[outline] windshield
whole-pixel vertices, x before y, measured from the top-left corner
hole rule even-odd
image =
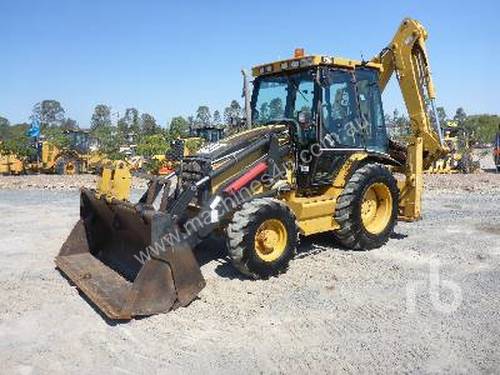
[[[290,118],[298,120],[298,113],[302,111],[308,120],[312,118],[313,109],[314,87],[314,83],[312,71],[308,71],[289,75],[269,76],[259,77],[254,84],[254,93],[252,97],[252,119],[254,124],[264,124],[285,118]]]
[[[80,132],[70,132],[69,134],[71,147],[79,152],[84,153],[89,149],[89,138],[88,134]]]

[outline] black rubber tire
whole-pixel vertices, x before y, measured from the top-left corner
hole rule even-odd
[[[337,200],[334,217],[340,228],[335,232],[341,244],[347,248],[357,250],[367,250],[380,247],[386,243],[391,235],[397,222],[398,210],[399,192],[396,180],[389,170],[383,165],[372,163],[363,166],[356,170],[348,181],[344,190]],[[389,221],[384,230],[378,234],[374,234],[367,231],[364,226],[361,217],[361,207],[364,195],[367,189],[374,183],[384,183],[390,192],[392,197],[392,213]]]
[[[64,156],[57,159],[55,167],[55,173],[59,175],[65,175],[66,173],[65,167],[68,162],[72,162],[75,167],[75,173],[73,174],[80,174],[80,164],[78,160],[74,158],[65,156]]]
[[[294,258],[298,244],[298,229],[294,214],[286,204],[278,200],[270,198],[258,198],[243,204],[240,210],[236,211],[226,229],[226,233],[228,254],[235,268],[245,275],[255,279],[266,279],[272,276],[275,276],[286,271],[290,261]],[[275,219],[280,220],[287,230],[287,243],[284,251],[279,258],[273,261],[265,261],[260,258],[255,248],[255,236],[258,228],[266,219]]]

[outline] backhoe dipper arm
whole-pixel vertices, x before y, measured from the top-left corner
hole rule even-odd
[[[395,73],[398,81],[410,119],[411,127],[411,135],[407,151],[407,158],[405,170],[406,178],[404,182],[400,183],[400,215],[402,219],[411,221],[420,219],[421,197],[423,186],[423,170],[448,151],[443,144],[441,130],[435,106],[435,91],[431,75],[425,44],[428,35],[426,30],[418,21],[408,18],[401,24],[389,46],[383,49],[379,55],[371,61],[382,64],[383,70],[380,75],[380,89],[384,90],[393,73]]]

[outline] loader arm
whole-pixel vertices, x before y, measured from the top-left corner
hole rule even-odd
[[[408,18],[403,21],[388,47],[384,48],[379,55],[372,59],[372,62],[381,64],[383,69],[380,75],[380,87],[383,92],[392,74],[396,75],[410,119],[411,134],[406,152],[407,156],[404,171],[406,177],[404,181],[400,182],[400,215],[402,219],[410,221],[418,220],[421,215],[421,204],[423,185],[423,170],[445,154],[447,150],[442,141],[441,129],[435,106],[435,91],[425,44],[428,35],[426,30],[418,21]]]

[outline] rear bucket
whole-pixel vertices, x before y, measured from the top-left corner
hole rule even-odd
[[[179,306],[187,306],[206,285],[189,243],[181,241],[175,241],[176,237],[170,235],[177,228],[171,223],[170,215],[150,208],[141,208],[128,202],[115,200],[109,202],[103,197],[96,197],[95,192],[87,189],[81,189],[81,217],[55,259],[56,266],[110,319],[129,319],[135,316],[143,316],[166,312]]]

